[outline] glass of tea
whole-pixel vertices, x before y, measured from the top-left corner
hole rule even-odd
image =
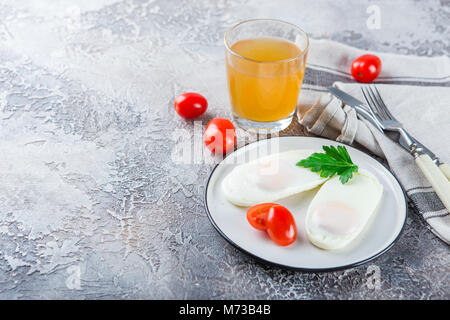
[[[309,43],[308,35],[300,28],[290,23],[278,20],[268,19],[255,19],[242,22],[231,28],[225,35],[226,61],[229,92],[234,119],[240,127],[250,131],[263,131],[267,133],[277,132],[288,127],[294,115],[303,79]]]

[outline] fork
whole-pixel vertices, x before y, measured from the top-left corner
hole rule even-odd
[[[409,147],[412,154],[417,147],[417,143],[415,141],[408,133],[403,127],[402,123],[400,122],[394,117],[385,104],[377,88],[374,85],[366,87],[361,87],[362,92],[368,105],[371,112],[378,124],[383,130],[390,131],[395,131],[399,133],[403,138],[405,142]]]
[[[384,102],[377,88],[373,85],[365,87],[360,87],[365,98],[370,111],[379,126],[385,131],[394,131],[399,133],[400,135],[399,139],[403,139],[403,143],[409,147],[410,153],[414,156],[416,164],[417,164],[449,212],[450,212],[450,184],[443,172],[448,172],[450,169],[447,164],[441,164],[440,167],[431,158],[408,133],[403,127],[403,126],[391,113]]]
[[[445,163],[441,163],[436,155],[417,140],[409,135],[403,128],[402,124],[394,117],[385,104],[375,85],[371,87],[365,88],[361,88],[362,91],[367,103],[375,107],[369,107],[369,110],[360,106],[353,106],[360,113],[376,127],[382,132],[385,130],[389,130],[394,131],[398,130],[404,136],[397,141],[406,149],[413,154],[421,149],[423,152],[428,154],[450,182],[450,166]],[[376,113],[385,120],[383,124],[375,116]]]

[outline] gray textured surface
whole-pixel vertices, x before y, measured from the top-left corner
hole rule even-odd
[[[174,95],[191,90],[203,93],[209,99],[210,107],[203,121],[215,116],[230,116],[225,78],[222,35],[235,22],[252,17],[279,18],[299,24],[315,38],[329,38],[362,48],[391,52],[432,56],[450,53],[450,1],[263,1],[259,0],[205,1],[88,1],[4,1],[0,3],[0,243],[0,298],[82,298],[95,299],[170,298],[217,299],[229,298],[294,299],[327,298],[450,299],[449,248],[426,229],[425,224],[410,210],[404,234],[389,252],[368,264],[344,271],[320,274],[287,271],[259,264],[231,246],[219,236],[207,219],[202,202],[203,186],[213,164],[179,164],[172,161],[175,144],[188,136],[177,137],[177,130],[184,129],[195,139],[194,123],[178,118],[172,109]],[[367,7],[374,4],[380,6],[381,30],[370,30],[366,27]],[[288,132],[302,132],[295,124]]]

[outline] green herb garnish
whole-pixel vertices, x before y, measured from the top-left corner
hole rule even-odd
[[[343,185],[353,176],[353,172],[358,172],[358,166],[353,163],[345,147],[341,146],[336,147],[332,146],[323,146],[324,153],[314,153],[309,157],[298,162],[296,165],[302,167],[309,168],[314,172],[320,172],[320,177],[324,178],[339,175],[339,179]]]

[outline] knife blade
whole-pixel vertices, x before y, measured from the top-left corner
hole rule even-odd
[[[343,91],[337,88],[333,87],[328,87],[327,90],[333,94],[335,96],[350,106],[354,107],[357,106],[366,106],[364,105],[366,104]]]
[[[365,106],[365,104],[361,101],[344,92],[343,91],[333,87],[328,87],[328,91],[329,91],[343,102],[352,107],[362,116],[368,121],[374,125],[379,131],[383,132],[383,130],[376,120],[374,118],[370,112]]]

